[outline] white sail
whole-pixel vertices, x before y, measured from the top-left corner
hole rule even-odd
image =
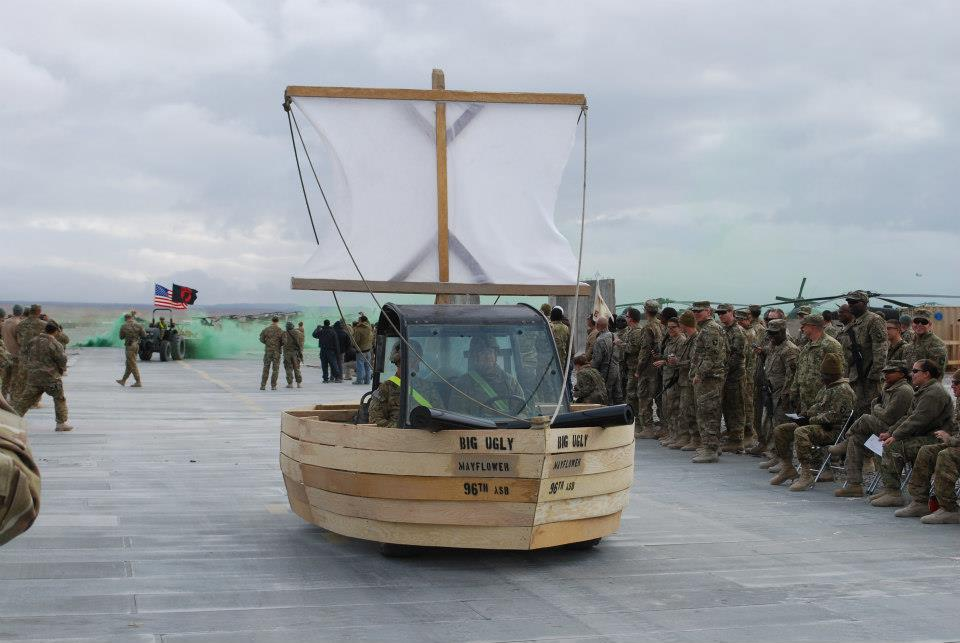
[[[448,102],[446,107],[448,216],[450,282],[469,284],[573,284],[576,280],[576,261],[570,246],[554,224],[554,212],[561,179],[575,136],[581,106],[526,104]],[[315,128],[329,157],[332,176],[321,176],[331,207],[365,278],[370,281],[435,282],[439,279],[437,240],[437,171],[434,103],[430,101],[296,97],[292,101]],[[320,247],[296,276],[309,279],[359,280],[325,208],[314,208]]]

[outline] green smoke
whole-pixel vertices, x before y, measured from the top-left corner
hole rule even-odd
[[[123,345],[119,337],[119,331],[124,322],[124,316],[121,314],[112,324],[110,330],[77,343],[76,346],[83,347],[119,347]]]
[[[260,323],[240,323],[233,320],[225,319],[220,322],[219,327],[201,325],[197,322],[191,323],[188,337],[186,337],[187,358],[198,359],[219,359],[243,357],[262,352],[263,346],[259,341],[259,334],[266,324]]]

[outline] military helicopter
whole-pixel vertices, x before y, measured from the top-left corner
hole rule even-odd
[[[926,305],[936,305],[934,300],[945,299],[960,299],[960,295],[901,293],[884,293],[867,290],[867,295],[872,299],[878,299],[888,303],[881,307],[872,306],[868,308],[886,319],[899,319],[903,309],[911,309]],[[794,304],[793,309],[786,315],[789,319],[797,318],[798,309],[802,306],[813,306],[839,299],[845,299],[846,293],[823,297],[803,298],[803,289],[807,279],[803,276],[797,297],[775,296],[776,302],[762,305],[766,307],[787,304]],[[926,299],[925,303],[908,303],[897,298]]]

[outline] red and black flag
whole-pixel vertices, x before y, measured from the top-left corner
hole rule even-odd
[[[196,303],[197,295],[198,291],[189,287],[180,285],[174,283],[172,286],[172,301],[189,305]]]

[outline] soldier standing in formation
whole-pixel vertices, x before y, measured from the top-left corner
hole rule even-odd
[[[699,301],[690,306],[697,323],[697,334],[692,347],[690,374],[694,394],[697,423],[700,435],[701,446],[692,460],[695,463],[718,463],[720,451],[720,434],[722,410],[721,399],[726,372],[728,351],[724,334],[717,323],[712,317],[713,312],[709,301]]]
[[[664,334],[663,326],[657,317],[660,307],[659,301],[651,299],[644,302],[645,325],[634,331],[634,336],[639,335],[639,344],[636,359],[635,376],[628,372],[628,376],[635,379],[636,402],[635,433],[637,438],[653,439],[658,437],[654,426],[653,417],[654,398],[658,387],[658,371],[653,364],[659,357],[659,347]]]
[[[2,386],[0,392],[5,398],[12,399],[13,387],[19,369],[19,345],[16,338],[16,330],[23,317],[23,308],[19,305],[14,305],[12,310],[13,314],[5,319],[0,327],[0,338],[3,342],[6,351],[9,355],[0,373],[0,379],[2,379]]]
[[[696,320],[692,312],[688,310],[681,314],[678,319],[683,339],[678,352],[674,356],[667,356],[667,362],[678,368],[677,385],[679,389],[679,401],[680,407],[677,420],[677,439],[666,446],[669,448],[684,451],[697,451],[701,445],[699,432],[696,422],[696,413],[693,386],[690,373],[694,340],[697,333],[697,327]]]
[[[755,424],[754,420],[755,412],[754,408],[755,404],[754,392],[756,365],[757,360],[754,348],[758,343],[757,333],[752,323],[752,317],[747,309],[735,310],[735,318],[744,332],[744,375],[741,381],[741,393],[744,412],[744,425],[742,446],[746,449],[756,442]]]
[[[608,400],[613,404],[620,403],[622,396],[620,388],[620,366],[616,358],[613,341],[613,336],[608,327],[608,320],[601,316],[596,323],[596,329],[597,333],[593,347],[591,365],[603,376],[607,386]]]
[[[302,387],[301,363],[303,358],[303,338],[297,331],[294,326],[293,322],[288,321],[281,340],[282,350],[282,359],[287,383],[286,388],[293,388],[293,381],[296,380],[297,389]]]
[[[654,367],[660,369],[662,386],[661,397],[663,404],[663,409],[658,408],[658,413],[665,424],[666,431],[660,442],[662,446],[668,446],[676,442],[680,436],[680,406],[681,406],[679,381],[680,377],[680,369],[676,357],[683,349],[686,339],[681,331],[679,320],[675,317],[667,317],[666,322],[667,338],[660,359],[654,362]]]
[[[733,304],[722,304],[717,307],[718,316],[727,344],[727,361],[721,403],[723,419],[726,430],[726,436],[720,451],[730,453],[744,453],[744,421],[743,390],[747,349],[745,333],[736,320]]]
[[[259,340],[265,346],[260,390],[265,390],[268,376],[270,376],[271,390],[276,390],[279,376],[279,370],[281,359],[283,336],[284,332],[279,326],[279,318],[274,316],[270,324],[260,333]]]
[[[624,314],[627,326],[624,330],[621,338],[624,358],[624,369],[626,377],[625,392],[626,404],[630,406],[633,411],[635,420],[635,437],[649,437],[639,434],[642,425],[640,405],[637,393],[639,374],[637,367],[643,341],[640,324],[641,314],[637,308],[629,307]]]
[[[811,314],[812,310],[810,306],[806,305],[798,306],[796,313],[797,318],[800,322],[802,328],[804,319]],[[797,336],[794,342],[797,346],[801,351],[808,341],[809,341],[802,331]]]
[[[882,370],[885,364],[888,345],[886,335],[885,322],[881,316],[868,310],[869,297],[865,291],[857,290],[847,293],[846,301],[853,319],[845,327],[843,332],[849,339],[850,358],[847,362],[849,380],[857,395],[857,410],[859,414],[869,412],[872,400],[879,395],[883,377]]]
[[[54,401],[56,423],[55,430],[60,432],[74,429],[68,422],[68,411],[61,378],[66,373],[67,361],[63,346],[55,337],[60,327],[55,322],[48,322],[41,333],[31,338],[25,348],[21,346],[21,358],[20,369],[23,377],[13,403],[13,407],[19,415],[24,416],[40,399],[44,393],[50,395]],[[26,321],[20,325],[21,329]]]
[[[767,341],[763,348],[758,348],[758,359],[763,359],[763,378],[762,389],[766,402],[766,411],[763,421],[758,427],[758,455],[763,453],[773,437],[773,427],[786,422],[785,414],[792,409],[790,395],[799,352],[795,344],[787,337],[785,320],[779,319],[768,321],[766,329]],[[771,468],[779,462],[778,457],[772,456],[769,460],[762,462],[759,468]]]
[[[132,387],[142,387],[141,377],[138,366],[137,361],[139,350],[139,343],[142,338],[146,336],[146,332],[140,324],[135,321],[131,313],[124,314],[124,324],[120,327],[119,336],[124,342],[125,348],[125,370],[123,375],[120,379],[116,380],[119,385],[124,386],[128,378],[132,375],[135,381]]]

